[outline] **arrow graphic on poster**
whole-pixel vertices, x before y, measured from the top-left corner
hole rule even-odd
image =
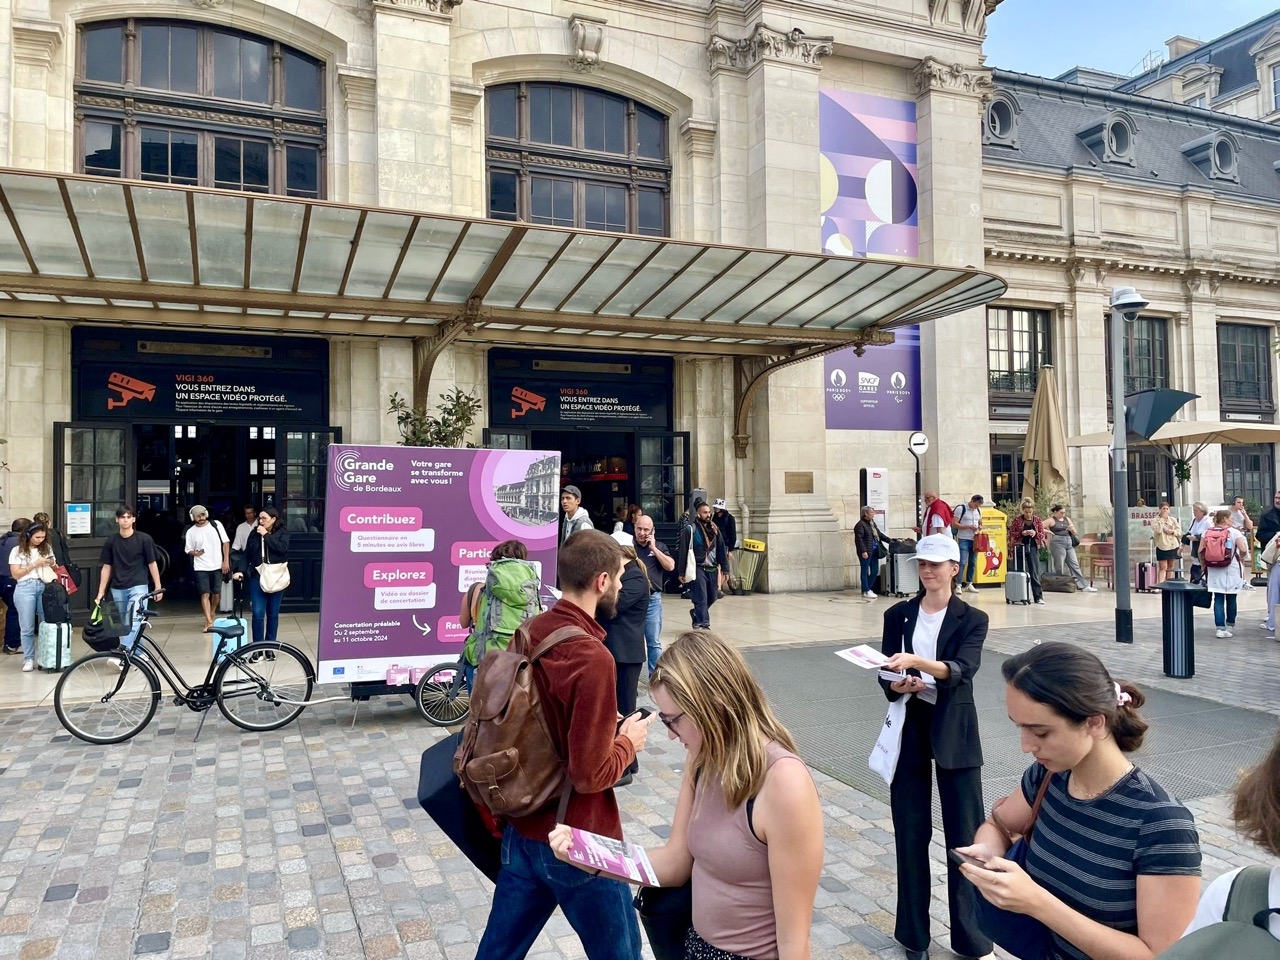
[[[415,615],[412,615],[412,620],[415,626],[421,631],[424,636],[428,635],[431,631],[430,625],[419,623]]]

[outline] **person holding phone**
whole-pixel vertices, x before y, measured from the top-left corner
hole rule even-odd
[[[983,761],[973,687],[988,629],[988,615],[952,594],[960,566],[959,546],[948,534],[934,534],[918,542],[915,557],[923,593],[894,605],[885,613],[882,650],[889,658],[884,670],[908,675],[892,682],[882,674],[879,681],[890,702],[909,696],[897,765],[891,783],[891,808],[894,827],[898,882],[895,938],[906,950],[908,960],[925,960],[930,942],[929,906],[931,890],[928,847],[932,836],[932,781],[936,771],[946,845],[949,849],[970,840],[983,818],[981,771]],[[962,878],[957,865],[948,863],[948,899],[952,950],[961,957],[983,957],[992,950],[991,941],[976,927],[974,889]]]
[[[48,539],[48,527],[39,523],[31,523],[19,536],[17,544],[11,549],[8,559],[10,574],[16,582],[13,593],[14,601],[19,616],[23,657],[23,672],[32,672],[35,668],[35,638],[38,620],[44,620],[43,595],[44,587],[58,563]]]
[[[248,582],[252,616],[252,633],[254,642],[277,642],[279,613],[284,591],[266,592],[261,589],[258,568],[263,562],[276,563],[286,562],[289,558],[290,535],[278,510],[273,507],[264,507],[259,511],[257,522],[246,544],[241,568],[233,575],[234,579]]]
[[[1045,642],[1004,662],[1007,713],[1021,732],[1022,749],[1036,760],[1023,775],[1020,788],[998,802],[969,845],[956,851],[983,863],[959,868],[991,905],[1038,920],[1045,929],[1046,947],[1039,960],[1079,960],[1155,956],[1178,939],[1193,918],[1200,889],[1201,854],[1191,813],[1130,760],[1128,754],[1140,748],[1148,725],[1138,713],[1146,698],[1134,684],[1113,679],[1097,656],[1070,643]],[[1014,834],[1025,836],[1030,828],[1024,867],[1005,857]],[[1032,807],[1047,777],[1038,817]]]
[[[1045,604],[1041,582],[1039,550],[1048,543],[1048,536],[1042,519],[1035,515],[1035,503],[1029,496],[1019,503],[1019,515],[1013,518],[1009,526],[1008,543],[1009,549],[1017,559],[1019,565],[1013,569],[1028,574],[1034,602],[1041,605]]]

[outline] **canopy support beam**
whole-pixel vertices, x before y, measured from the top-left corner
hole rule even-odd
[[[430,381],[435,362],[443,351],[461,336],[474,333],[476,323],[483,319],[479,298],[473,297],[467,304],[464,312],[438,325],[434,337],[415,337],[414,342],[414,364],[413,407],[426,408],[430,401]]]

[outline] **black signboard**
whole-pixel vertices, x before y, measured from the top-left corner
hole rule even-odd
[[[77,378],[79,415],[86,419],[115,418],[131,420],[203,420],[317,424],[327,422],[323,379],[312,372],[194,360],[179,364],[152,364],[127,361],[115,363],[81,362]]]

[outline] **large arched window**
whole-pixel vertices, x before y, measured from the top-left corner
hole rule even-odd
[[[219,27],[185,22],[131,19],[83,24],[79,27],[75,95],[78,164],[84,173],[252,192],[318,198],[324,195],[325,110],[323,65],[318,60],[275,41]]]
[[[530,82],[489,87],[486,95],[487,133],[488,213],[492,218],[658,236],[668,235],[670,170],[667,117],[642,103],[603,91],[566,84]]]

